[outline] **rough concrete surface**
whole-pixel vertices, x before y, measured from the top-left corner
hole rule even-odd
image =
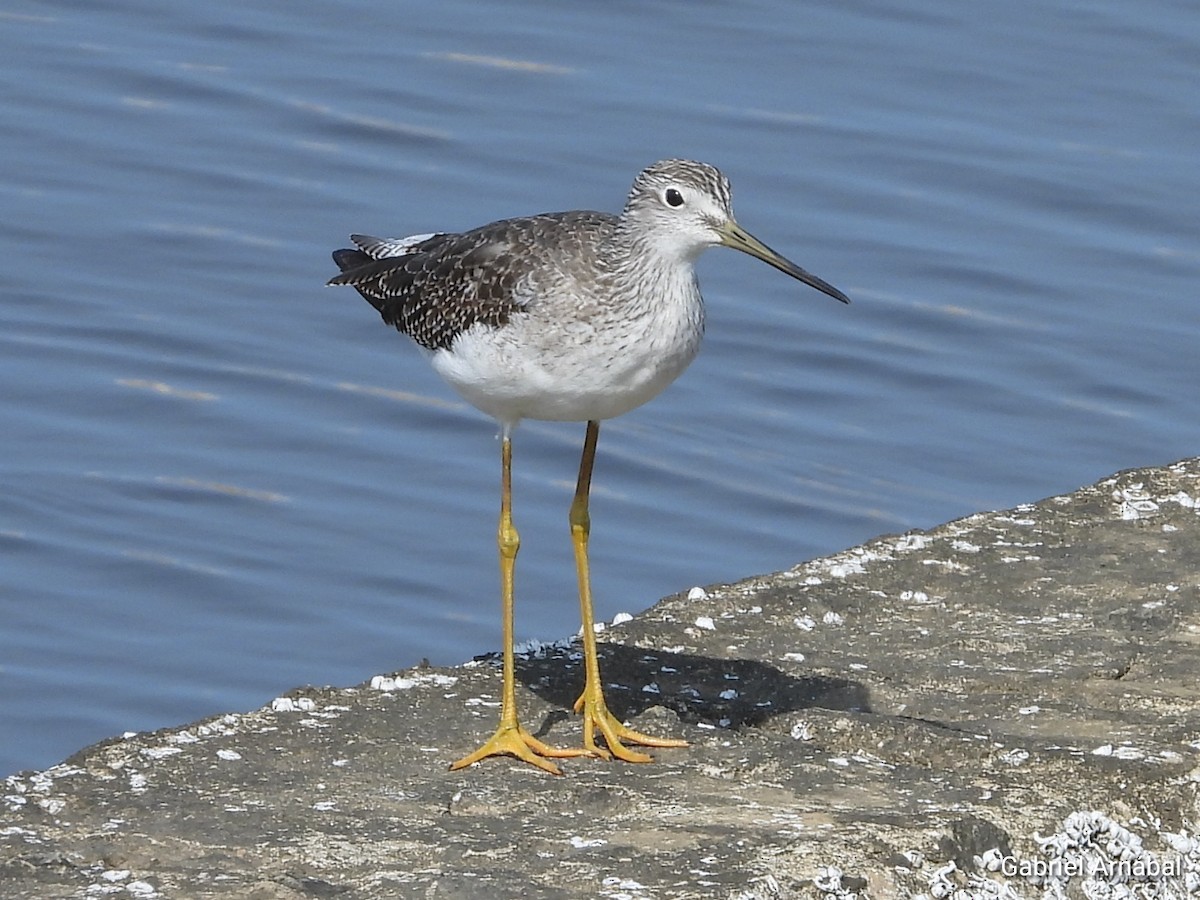
[[[601,636],[610,705],[642,731],[687,737],[688,749],[659,751],[650,766],[572,758],[560,779],[505,758],[449,773],[447,764],[475,746],[494,729],[500,677],[494,656],[452,669],[417,668],[352,688],[300,688],[263,709],[101,742],[44,772],[13,775],[0,790],[0,898],[117,897],[162,898],[550,898],[1183,897],[1200,891],[1200,458],[1168,466],[1124,472],[1068,495],[873,542],[784,572],[673,596]],[[568,710],[582,684],[578,645],[530,647],[519,666],[522,721],[553,744],[578,744],[580,726]]]

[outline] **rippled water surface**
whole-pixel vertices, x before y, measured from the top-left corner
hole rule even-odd
[[[350,684],[421,660],[453,664],[498,645],[494,536],[499,464],[494,425],[457,399],[417,351],[349,290],[322,287],[346,234],[463,229],[502,216],[574,207],[618,210],[636,170],[664,155],[708,159],[731,175],[741,224],[855,298],[846,308],[741,255],[714,250],[698,265],[709,303],[707,346],[689,372],[658,400],[603,428],[593,504],[594,576],[600,615],[641,610],[666,593],[788,566],[877,536],[1066,491],[1123,467],[1161,463],[1200,452],[1197,167],[1200,35],[1189,3],[1020,3],[1001,8],[930,2],[716,4],[239,4],[14,3],[0,13],[0,253],[0,773],[48,765],[99,738],[259,705],[299,683]],[[559,638],[579,627],[566,518],[583,426],[525,423],[517,434],[518,637]]]

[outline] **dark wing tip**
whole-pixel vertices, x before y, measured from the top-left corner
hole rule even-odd
[[[341,273],[328,280],[327,285],[338,285],[349,284],[353,282],[353,271],[372,261],[370,256],[357,249],[344,248],[333,251],[332,256],[333,261],[338,265]]]
[[[332,252],[332,258],[342,272],[357,268],[367,263],[371,262],[371,257],[360,250],[347,248],[343,248]]]

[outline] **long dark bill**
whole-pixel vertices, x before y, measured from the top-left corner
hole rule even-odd
[[[817,276],[813,275],[772,249],[744,229],[730,218],[720,230],[722,245],[748,254],[772,266],[798,280],[844,303],[850,303],[850,299],[841,291]]]

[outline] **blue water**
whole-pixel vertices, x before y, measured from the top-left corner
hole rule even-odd
[[[0,773],[48,765],[99,738],[256,706],[300,683],[351,684],[422,660],[453,664],[499,644],[494,534],[499,472],[495,427],[444,388],[420,354],[351,291],[322,287],[349,231],[390,234],[465,228],[502,216],[574,207],[618,210],[635,172],[660,156],[691,156],[720,164],[731,177],[741,224],[855,298],[846,308],[741,255],[713,250],[698,267],[710,306],[707,345],[692,369],[660,399],[602,429],[593,506],[594,585],[601,616],[643,609],[664,594],[777,569],[890,532],[1067,491],[1123,467],[1161,463],[1200,452],[1200,228],[1199,26],[1191,3],[749,3],[642,3],[244,4],[15,3],[0,12],[0,449]],[[583,426],[526,423],[517,434],[518,636],[556,639],[579,627],[565,518]]]

